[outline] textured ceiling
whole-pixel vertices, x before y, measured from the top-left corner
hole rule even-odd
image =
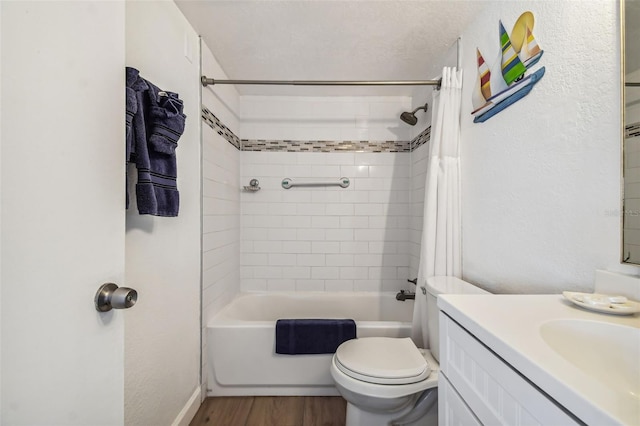
[[[430,79],[438,76],[447,51],[482,7],[483,1],[332,1],[328,0],[268,1],[175,0],[178,6],[209,47],[230,79],[295,80],[407,80]],[[312,95],[317,94],[346,95],[409,95],[412,88],[370,88],[338,87],[326,88],[274,86],[236,86],[242,95]]]

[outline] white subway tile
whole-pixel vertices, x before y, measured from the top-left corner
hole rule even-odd
[[[311,253],[311,242],[307,241],[286,241],[282,243],[282,250],[281,248],[282,253],[295,254],[300,254]]]
[[[369,253],[386,254],[397,254],[397,244],[399,244],[395,242],[383,241],[375,242],[369,242]]]
[[[381,216],[384,212],[384,204],[377,204],[370,203],[366,204],[354,204],[354,215],[359,216],[372,216],[376,215]]]
[[[273,279],[282,278],[283,274],[283,268],[279,266],[257,266],[253,268],[253,276],[257,278],[257,277],[264,278],[271,278]]]
[[[258,253],[279,253],[283,252],[283,242],[279,241],[254,241],[253,246],[253,252]]]
[[[328,241],[354,241],[354,229],[325,229],[325,239]]]
[[[294,254],[280,253],[273,253],[268,255],[268,264],[271,266],[296,266],[297,262],[296,255]]]
[[[358,279],[354,279],[353,284],[354,282],[354,291],[362,291],[377,292],[381,291],[381,280]]]
[[[341,176],[347,177],[351,179],[362,178],[367,178],[369,175],[369,166],[365,165],[361,165],[357,166],[353,165],[347,166],[340,166],[340,172]]]
[[[282,216],[282,227],[289,228],[311,228],[311,216],[299,216]]]
[[[355,241],[386,241],[387,231],[383,228],[381,229],[355,229]],[[389,239],[392,241],[398,241],[393,239]]]
[[[342,254],[327,254],[325,259],[327,266],[354,266],[354,255],[341,253]]]
[[[274,215],[292,215],[296,214],[297,210],[297,203],[270,203],[268,210],[269,214]]]
[[[395,279],[399,278],[397,274],[397,268],[393,267],[383,266],[382,267],[378,266],[369,266],[368,269],[368,279]]]
[[[297,239],[297,229],[292,229],[283,228],[279,229],[268,229],[267,239],[271,241],[291,241]]]
[[[357,228],[369,228],[369,218],[365,216],[341,216],[340,219],[340,228],[348,228],[352,229]]]
[[[340,203],[340,192],[336,191],[331,191],[318,189],[312,193],[312,203]],[[325,210],[323,205],[323,215]],[[336,180],[337,182],[337,177]]]
[[[312,279],[308,280],[296,280],[296,291],[325,291],[324,284],[324,280],[315,280]]]
[[[354,205],[350,203],[341,203],[339,204],[328,204],[326,207],[326,215],[333,216],[352,216],[354,213]]]
[[[368,253],[368,242],[358,241],[352,242],[340,242],[340,253],[350,253],[354,254],[363,253]]]
[[[307,266],[296,266],[292,267],[288,267],[283,269],[282,274],[282,278],[291,279],[309,279],[311,276],[311,267]]]
[[[240,256],[242,266],[243,265],[269,265],[268,258],[266,254],[262,253],[245,253]]]
[[[337,180],[341,177],[340,170],[340,166],[336,165],[328,165],[312,165],[310,172],[310,177],[317,178],[330,181]],[[306,172],[309,174],[309,171]]]
[[[297,229],[297,241],[318,241],[325,240],[325,229]]]
[[[332,292],[349,292],[354,290],[353,280],[335,279],[333,280],[325,280],[325,291]]]
[[[325,266],[325,258],[324,254],[315,253],[317,254],[296,254],[297,260],[297,266]]]
[[[265,215],[263,216],[259,215],[253,215],[253,227],[260,228],[278,228],[282,227],[283,220],[281,216],[275,215]]]
[[[351,279],[355,280],[364,279],[368,279],[368,267],[340,267],[340,279]]]
[[[396,228],[397,219],[394,217],[379,215],[381,216],[372,216],[368,218],[369,228],[373,229],[388,228]]]
[[[313,241],[312,244],[312,253],[324,253],[322,254],[331,253],[340,253],[340,242],[317,241]]]
[[[311,267],[311,279],[338,279],[339,275],[339,267],[322,266],[324,267]]]
[[[363,191],[350,190],[346,191],[340,191],[340,202],[357,203],[365,203],[369,202],[369,191]]]
[[[252,241],[253,240],[267,240],[268,234],[268,229],[264,228],[243,228],[240,233],[242,240]]]
[[[267,291],[295,291],[295,280],[291,279],[277,279],[275,280],[271,279],[267,281]]]
[[[267,280],[263,279],[243,279],[241,282],[241,290],[245,292],[262,291],[267,291]]]
[[[297,204],[297,215],[306,215],[310,216],[317,215],[325,215],[325,204]]]
[[[312,228],[324,228],[322,229],[331,228],[340,228],[340,218],[337,216],[312,216],[312,222],[311,224]]]

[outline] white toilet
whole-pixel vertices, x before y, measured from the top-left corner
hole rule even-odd
[[[488,294],[487,292],[455,277],[434,277],[427,280],[427,295],[423,296],[420,290],[416,292],[416,297],[427,297],[429,344],[431,350],[418,349],[410,338],[369,337],[350,340],[340,345],[333,357],[330,370],[337,389],[347,402],[346,426],[429,425],[437,425],[437,390],[439,366],[438,362],[439,346],[437,295],[442,294]]]

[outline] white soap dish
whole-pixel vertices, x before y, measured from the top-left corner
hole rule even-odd
[[[640,312],[640,303],[630,300],[623,296],[613,296],[604,294],[572,292],[568,291],[564,291],[563,296],[573,303],[583,308],[599,312],[618,315],[629,315]]]

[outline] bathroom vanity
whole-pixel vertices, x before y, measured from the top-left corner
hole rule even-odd
[[[589,311],[573,304],[560,295],[443,295],[438,299],[440,332],[439,424],[490,425],[538,424],[543,425],[598,425],[611,424],[640,425],[640,315],[612,315]]]

